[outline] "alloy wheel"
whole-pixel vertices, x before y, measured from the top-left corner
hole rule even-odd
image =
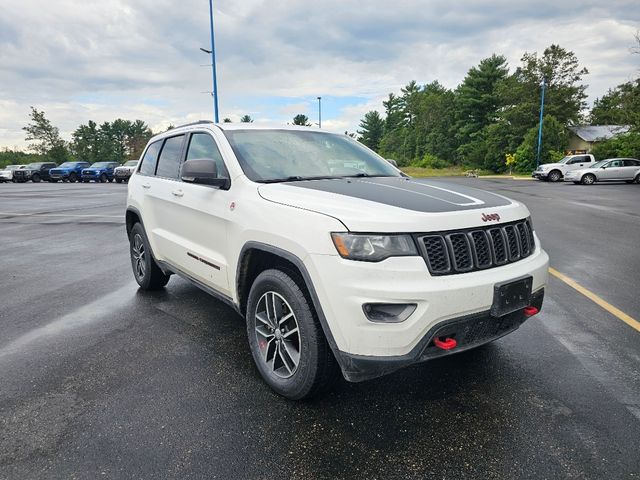
[[[300,362],[301,346],[301,339],[296,316],[288,302],[279,294],[271,290],[262,295],[257,304],[254,319],[254,326],[257,344],[261,355],[261,359],[272,373],[282,379],[290,378],[296,371]]]

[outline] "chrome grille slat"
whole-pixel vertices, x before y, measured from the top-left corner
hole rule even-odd
[[[479,270],[493,268],[518,261],[531,255],[535,249],[535,242],[531,222],[527,219],[499,226],[495,225],[470,229],[436,233],[425,235],[417,235],[418,244],[431,274],[435,276],[463,273]]]

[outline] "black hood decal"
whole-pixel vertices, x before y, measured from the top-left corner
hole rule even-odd
[[[436,181],[419,181],[409,178],[385,177],[372,178],[352,178],[300,181],[287,183],[287,185],[343,195],[419,212],[435,213],[497,207],[509,205],[513,203],[505,197],[470,187]]]

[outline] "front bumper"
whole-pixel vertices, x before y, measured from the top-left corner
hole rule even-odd
[[[527,258],[503,266],[457,275],[431,276],[422,257],[396,257],[377,263],[357,262],[330,255],[310,255],[304,261],[313,282],[336,352],[346,377],[364,379],[356,365],[370,363],[381,363],[404,366],[421,360],[423,342],[429,342],[435,329],[462,318],[483,318],[493,305],[494,285],[529,275],[533,277],[532,292],[541,292],[546,285],[548,274],[548,258],[536,237],[536,250]],[[413,303],[418,306],[410,317],[399,323],[375,323],[368,320],[363,311],[363,303]],[[384,373],[389,369],[385,367],[373,377]],[[401,367],[393,366],[389,371]],[[453,352],[462,350],[456,347]]]
[[[120,171],[116,170],[114,174],[115,178],[118,179],[128,179],[131,177],[132,173],[133,172],[127,171]]]
[[[467,315],[439,323],[430,329],[410,352],[404,355],[385,357],[378,357],[354,355],[340,352],[341,364],[345,376],[349,381],[356,382],[379,377],[408,366],[444,356],[465,351],[493,341],[518,329],[529,317],[522,311],[517,311],[501,317],[492,317],[489,310],[475,314]],[[457,346],[450,350],[444,350],[435,346],[434,338],[455,338]],[[542,306],[544,297],[544,288],[532,293],[530,304],[540,310]]]
[[[542,179],[546,179],[548,175],[548,172],[542,171],[534,171],[531,176],[534,178]]]

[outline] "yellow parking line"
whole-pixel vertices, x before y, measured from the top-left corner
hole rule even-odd
[[[559,279],[582,294],[607,311],[633,328],[640,332],[640,322],[620,310],[589,290],[579,284],[574,280],[551,267],[549,267],[549,272],[555,277]]]

